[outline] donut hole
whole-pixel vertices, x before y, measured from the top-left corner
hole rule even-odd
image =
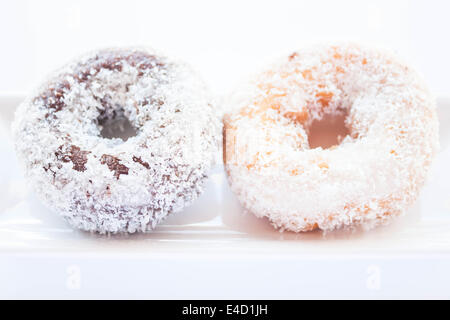
[[[313,149],[318,148],[327,149],[340,144],[343,139],[350,134],[350,129],[346,126],[345,121],[347,117],[347,112],[337,112],[335,113],[326,113],[319,119],[313,120],[308,129],[308,140],[310,148]]]
[[[100,130],[100,137],[107,139],[115,139],[117,138],[123,140],[125,143],[129,138],[134,137],[138,134],[138,130],[133,126],[131,122],[126,116],[123,108],[116,108],[111,112],[102,114],[97,118],[97,122],[99,126]]]

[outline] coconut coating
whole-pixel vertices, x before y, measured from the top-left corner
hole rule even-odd
[[[402,215],[418,196],[433,157],[438,149],[438,124],[434,99],[419,75],[410,67],[389,52],[353,44],[344,43],[335,45],[321,45],[303,49],[283,59],[236,91],[228,101],[229,112],[224,119],[224,157],[231,187],[245,208],[259,217],[267,217],[276,228],[297,232],[317,229],[330,230],[361,225],[368,228],[387,222],[391,217]],[[343,116],[349,133],[339,144],[329,148],[311,148],[308,140],[311,124],[327,116]]]
[[[194,201],[202,191],[209,170],[214,163],[218,146],[220,122],[204,84],[186,64],[173,60],[150,49],[121,48],[102,50],[85,55],[57,71],[41,86],[21,104],[16,112],[13,130],[17,155],[25,170],[26,176],[44,203],[62,215],[74,227],[99,233],[140,232],[152,229],[170,213],[179,211]],[[120,117],[128,120],[136,134],[127,139],[110,136],[105,132],[107,122]]]

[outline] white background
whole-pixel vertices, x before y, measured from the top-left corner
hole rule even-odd
[[[334,40],[353,40],[379,44],[396,50],[424,74],[433,91],[440,96],[450,91],[447,75],[450,70],[450,42],[448,34],[450,30],[450,0],[389,0],[363,1],[359,0],[273,1],[138,1],[88,0],[84,1],[22,0],[10,1],[0,0],[0,35],[2,42],[0,53],[0,93],[26,92],[48,72],[80,53],[99,47],[122,45],[144,45],[151,46],[188,61],[200,72],[216,93],[225,94],[233,87],[235,82],[274,58],[291,52],[307,43]]]

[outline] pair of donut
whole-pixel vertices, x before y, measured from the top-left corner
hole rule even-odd
[[[229,97],[223,123],[224,161],[230,185],[245,209],[260,217],[267,217],[277,229],[299,232],[317,229],[328,230],[357,225],[372,227],[404,213],[417,197],[438,146],[438,124],[433,97],[417,73],[390,53],[350,44],[312,47],[296,52],[255,77]],[[13,127],[17,152],[35,189],[47,205],[62,214],[74,226],[84,230],[105,233],[148,231],[153,228],[170,213],[180,211],[199,196],[219,148],[221,124],[220,118],[202,81],[184,64],[147,49],[109,49],[86,55],[58,71],[19,107]],[[327,117],[342,117],[348,134],[330,148],[316,147],[309,140],[314,124]],[[107,132],[112,122],[132,130],[131,136],[115,137]]]

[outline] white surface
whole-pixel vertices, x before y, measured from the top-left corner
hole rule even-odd
[[[0,103],[0,298],[250,298],[359,298],[394,298],[401,297],[450,298],[450,199],[448,195],[450,175],[448,164],[450,157],[450,99],[439,99],[442,150],[436,160],[430,180],[414,208],[405,217],[397,219],[392,225],[367,232],[336,232],[325,235],[319,232],[301,234],[281,233],[273,230],[267,222],[244,213],[229,190],[221,167],[215,169],[206,192],[192,208],[171,217],[153,233],[127,236],[100,236],[72,230],[58,215],[47,210],[35,197],[22,178],[16,163],[9,132],[9,128],[15,106],[20,102],[22,96],[2,96]]]

